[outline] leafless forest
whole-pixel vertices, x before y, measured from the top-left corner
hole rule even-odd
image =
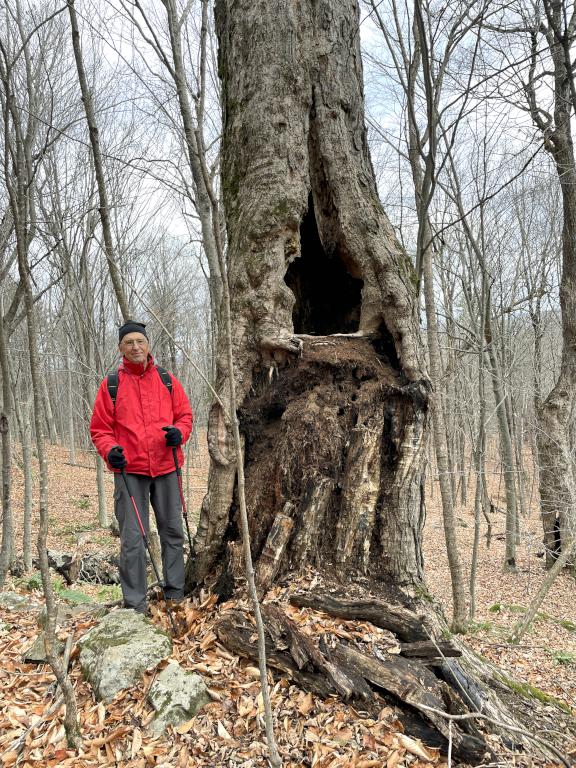
[[[572,134],[576,109],[576,8],[566,0],[415,2],[351,0],[312,3],[322,43],[275,32],[287,7],[298,30],[299,2],[250,3],[243,30],[230,1],[137,0],[7,0],[0,10],[0,348],[2,479],[0,585],[39,562],[49,611],[54,601],[45,550],[50,525],[49,444],[65,448],[71,466],[89,462],[98,494],[97,521],[105,529],[113,518],[103,463],[90,448],[88,422],[99,381],[118,365],[117,328],[128,317],[148,323],[155,359],[181,379],[191,400],[198,429],[189,447],[190,467],[199,453],[198,437],[207,428],[211,460],[208,502],[201,516],[189,580],[198,585],[217,559],[232,499],[245,496],[239,432],[246,438],[246,504],[263,522],[269,499],[259,490],[267,448],[250,447],[264,433],[287,461],[298,452],[298,442],[261,419],[294,393],[282,390],[295,357],[308,354],[315,338],[351,334],[350,348],[369,372],[378,367],[361,345],[377,331],[392,371],[385,384],[397,399],[395,414],[407,431],[426,413],[409,491],[400,489],[391,504],[414,511],[421,484],[440,509],[452,592],[445,610],[452,631],[465,633],[477,617],[476,567],[490,529],[505,536],[499,569],[514,577],[528,519],[538,518],[537,566],[550,576],[513,638],[519,642],[558,574],[572,570],[576,516],[576,163]],[[307,47],[326,45],[311,68],[310,133],[297,131],[298,118],[282,89],[305,90],[297,64]],[[361,528],[350,510],[332,554],[339,564],[374,570],[349,532]],[[353,248],[377,254],[381,240],[386,258],[406,276],[400,288],[383,288]],[[352,150],[363,157],[358,177],[341,179],[337,170],[347,162],[326,126],[343,117]],[[419,518],[415,524],[416,552],[398,551],[410,578],[392,558],[386,574],[413,587],[420,578]],[[74,693],[47,633],[47,656],[66,698],[68,742],[74,743]],[[317,98],[339,65],[358,74],[359,95]],[[373,179],[389,224],[375,202],[376,232],[353,234],[355,211],[369,210]],[[323,265],[298,271],[306,253],[330,250],[348,276],[335,278]],[[331,37],[331,23],[340,12],[353,28],[348,49]],[[473,535],[458,538],[458,513],[473,506]],[[359,396],[359,420],[373,431],[373,401]],[[301,537],[290,552],[302,562],[311,556],[312,545]],[[11,480],[16,467],[24,475],[24,493],[15,500]],[[308,158],[298,196],[291,184],[301,170],[300,149]],[[251,520],[259,555],[268,531]],[[369,446],[362,444],[356,464],[370,467]],[[311,430],[303,409],[294,429]],[[331,370],[335,362],[318,354],[316,362]],[[320,525],[309,511],[298,524]],[[316,421],[320,436],[332,422]]]

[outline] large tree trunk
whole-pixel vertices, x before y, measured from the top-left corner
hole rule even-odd
[[[576,165],[571,123],[576,104],[573,100],[574,74],[568,68],[567,50],[574,42],[574,31],[565,27],[565,9],[560,1],[547,0],[543,3],[549,29],[546,36],[553,64],[554,80],[554,130],[546,129],[550,136],[545,145],[554,160],[561,188],[563,209],[562,250],[562,270],[560,286],[560,299],[562,326],[562,352],[560,373],[554,387],[538,410],[538,456],[540,464],[540,493],[547,568],[551,568],[557,556],[556,534],[559,530],[562,549],[569,548],[576,535],[576,470],[570,436],[573,424],[576,392]],[[536,125],[539,121],[533,111]]]
[[[392,631],[404,636],[416,624],[414,641],[439,640],[448,627],[429,602],[418,600],[424,594],[421,539],[424,514],[423,476],[428,425],[429,382],[424,372],[415,309],[413,270],[378,200],[364,126],[358,7],[355,0],[304,0],[298,4],[281,0],[218,0],[216,7],[224,104],[222,183],[228,235],[228,261],[238,414],[244,439],[243,462],[252,551],[261,592],[288,572],[299,577],[312,565],[326,583],[340,582],[347,611],[351,600],[355,617],[376,621],[385,609],[394,619]],[[451,707],[450,712],[466,712],[466,705],[453,692],[442,698],[446,685],[421,667],[390,662],[383,665],[346,647],[328,656],[293,626],[280,609],[264,606],[269,662],[318,691],[368,700],[373,686],[421,711],[441,734],[450,734],[443,717],[425,708]],[[232,442],[229,416],[219,402],[211,408],[208,437],[211,462],[208,489],[187,573],[187,588],[215,578],[221,596],[229,592],[239,569],[241,544],[235,485],[237,455]],[[218,636],[238,652],[254,658],[253,624],[225,614]],[[465,656],[462,664],[446,665],[446,676],[477,696],[471,707],[491,701],[474,664]],[[220,344],[216,386],[222,403],[229,403],[224,341]],[[457,732],[461,757],[484,753],[485,745]],[[488,711],[504,723],[517,722],[498,698]],[[424,674],[422,690],[411,687]],[[330,610],[321,597],[319,609]],[[383,594],[391,604],[384,609]]]
[[[224,94],[223,187],[228,233],[228,259],[234,321],[235,374],[246,444],[247,483],[254,491],[274,477],[276,483],[251,504],[254,555],[259,556],[272,520],[290,504],[295,523],[280,571],[311,559],[320,564],[330,561],[351,572],[375,568],[377,576],[413,586],[421,580],[420,530],[422,523],[421,484],[427,423],[427,380],[423,371],[414,305],[412,267],[379,203],[366,141],[356,2],[331,3],[218,3],[216,10]],[[227,419],[219,405],[213,406],[209,420],[210,480],[188,582],[203,580],[235,533],[233,504],[235,461]],[[223,352],[219,354],[217,388],[227,402]],[[319,536],[307,535],[310,524],[318,527]],[[359,334],[356,339],[334,334]]]

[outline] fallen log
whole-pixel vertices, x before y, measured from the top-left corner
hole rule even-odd
[[[449,722],[440,712],[445,711],[444,697],[439,681],[424,665],[414,660],[405,659],[400,656],[391,656],[390,660],[376,660],[352,647],[339,644],[330,656],[346,668],[352,667],[369,682],[396,696],[399,700],[421,712],[447,740],[451,740],[455,754],[463,760],[476,764],[491,752],[481,736],[464,733],[459,725]]]
[[[298,607],[305,607],[320,611],[332,616],[348,620],[357,620],[368,621],[375,626],[392,631],[402,641],[406,643],[429,640],[430,635],[426,627],[426,617],[415,613],[399,605],[393,605],[377,599],[367,600],[359,600],[341,599],[325,593],[317,593],[310,591],[305,593],[299,592],[289,597],[290,603]]]
[[[480,658],[459,638],[455,636],[449,639],[455,653],[442,653],[442,657],[431,660],[439,677],[449,685],[446,691],[456,691],[456,699],[448,703],[449,694],[444,692],[450,714],[479,713],[490,722],[490,729],[502,739],[502,743],[511,750],[538,754],[554,760],[576,736],[575,719],[557,707],[546,706],[534,698],[517,693],[513,681],[507,682],[504,673],[486,660]],[[434,638],[441,637],[446,628],[444,620],[433,610],[422,616],[402,606],[392,605],[379,598],[366,599],[341,598],[335,587],[329,594],[312,591],[297,593],[289,598],[291,604],[316,610],[345,619],[371,622],[376,626],[393,631],[401,641],[410,645],[427,639],[434,645]],[[534,736],[535,721],[542,732],[548,732],[546,742]],[[406,625],[401,627],[401,617],[405,617]]]
[[[353,697],[367,700],[373,698],[372,693],[361,678],[356,675],[350,675],[330,662],[316,646],[311,639],[299,631],[295,623],[287,617],[279,606],[272,604],[264,605],[262,611],[266,626],[277,648],[286,646],[299,669],[310,668],[324,673],[333,686],[336,692],[346,700]]]
[[[256,641],[256,628],[241,612],[229,611],[216,624],[215,631],[222,644],[232,652],[240,656],[254,661],[258,661],[258,651]],[[266,631],[266,653],[268,665],[287,675],[299,686],[325,699],[336,692],[332,684],[321,674],[299,669],[289,653],[276,649],[269,633]]]
[[[118,557],[114,555],[107,555],[94,552],[89,552],[82,555],[77,551],[71,554],[50,550],[48,554],[50,566],[65,578],[68,585],[80,581],[95,584],[119,584],[118,563]]]
[[[482,737],[468,734],[459,726],[426,709],[445,711],[442,683],[420,662],[393,654],[385,661],[377,660],[339,643],[332,650],[321,639],[320,644],[327,649],[324,654],[309,636],[304,635],[293,621],[287,617],[278,605],[268,604],[263,606],[262,613],[265,629],[267,661],[270,666],[289,676],[297,685],[324,698],[337,695],[375,716],[385,702],[403,706],[398,715],[410,733],[424,739],[431,746],[440,746],[445,749],[451,739],[455,756],[465,761],[478,763],[489,751]],[[215,628],[217,636],[228,649],[239,655],[257,661],[258,655],[254,625],[247,616],[237,611],[229,611],[221,618]]]
[[[450,657],[458,657],[462,655],[461,650],[455,648],[453,644],[448,641],[442,641],[436,642],[431,640],[427,641],[422,640],[409,643],[400,643],[400,652],[402,656],[409,658],[417,658],[431,660],[439,660]]]

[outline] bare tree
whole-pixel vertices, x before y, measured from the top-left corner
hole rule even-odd
[[[4,582],[11,564],[14,547],[11,502],[11,440],[10,427],[12,404],[9,358],[3,320],[4,312],[2,297],[0,295],[0,369],[2,380],[2,409],[0,413],[0,434],[2,442],[2,545],[0,551],[0,588]]]
[[[16,45],[11,45],[5,38],[0,40],[0,72],[1,96],[0,103],[5,131],[4,144],[4,166],[5,180],[14,226],[19,277],[24,303],[29,345],[29,360],[34,403],[34,418],[37,450],[40,472],[38,553],[47,610],[45,645],[47,658],[62,690],[66,704],[65,726],[69,743],[77,748],[81,742],[74,691],[68,676],[57,655],[55,641],[55,624],[56,616],[54,596],[50,575],[46,545],[48,529],[48,503],[47,492],[48,472],[43,431],[43,408],[35,305],[30,272],[30,247],[35,228],[34,178],[38,167],[34,152],[39,136],[40,89],[39,74],[46,64],[39,55],[35,59],[30,47],[32,39],[38,28],[27,31],[18,1],[12,12],[5,17],[13,32]],[[22,72],[25,88],[17,90],[16,81]],[[51,13],[43,23],[55,15]]]

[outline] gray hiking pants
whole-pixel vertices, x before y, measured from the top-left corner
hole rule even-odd
[[[161,544],[161,548],[165,595],[167,599],[182,599],[184,592],[184,568],[181,502],[176,471],[156,478],[134,474],[127,474],[129,488],[135,500],[147,536],[149,529],[149,501],[153,508]],[[145,613],[147,585],[146,551],[142,534],[130,497],[121,474],[114,474],[115,488],[114,492],[115,514],[119,524],[121,544],[119,572],[125,607]]]

